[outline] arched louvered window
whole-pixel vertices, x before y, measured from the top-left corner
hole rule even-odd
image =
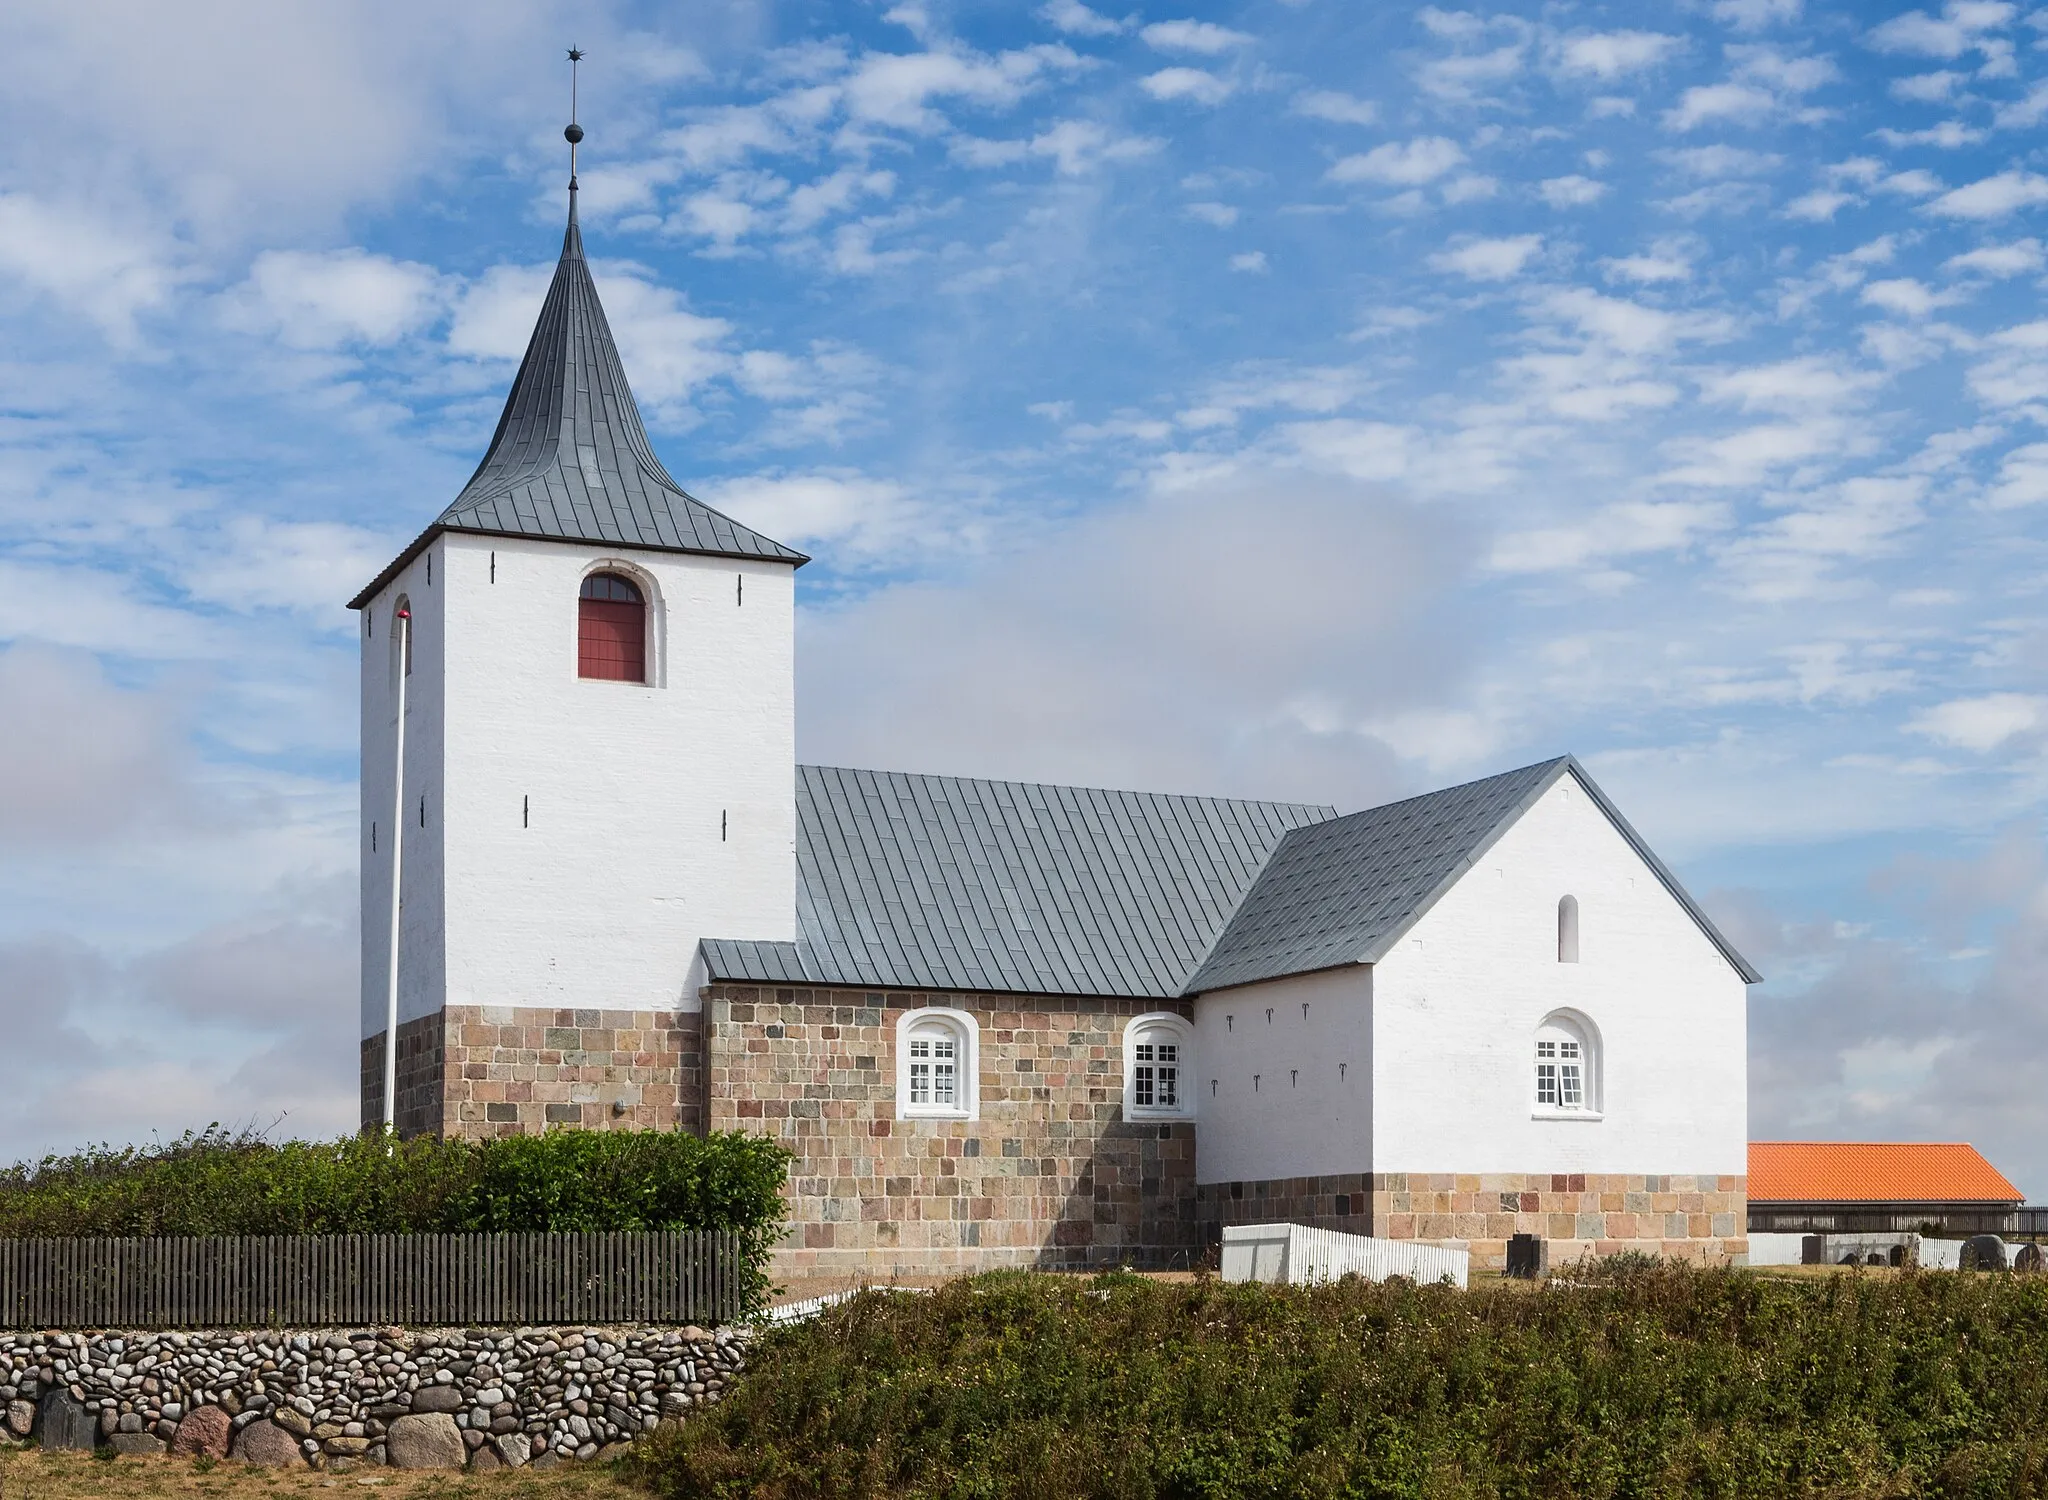
[[[618,573],[599,572],[584,579],[579,596],[578,673],[581,678],[642,683],[646,681],[647,634],[645,597],[637,584]]]

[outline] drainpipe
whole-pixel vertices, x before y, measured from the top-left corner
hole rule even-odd
[[[405,825],[404,751],[411,626],[409,608],[397,611],[398,637],[395,643],[398,669],[398,692],[394,771],[394,810],[391,845],[392,870],[389,957],[383,1089],[383,1121],[386,1132],[395,1132],[396,1051],[399,1020],[399,958],[403,829]]]

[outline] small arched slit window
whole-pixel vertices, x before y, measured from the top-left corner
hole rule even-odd
[[[1552,1015],[1538,1027],[1534,1040],[1534,1107],[1540,1112],[1579,1114],[1599,1112],[1596,1044],[1589,1027],[1566,1015]]]
[[[898,1027],[898,1115],[902,1118],[975,1118],[977,1105],[977,1029],[972,1018],[961,1012],[930,1008],[906,1012]]]
[[[1558,903],[1557,958],[1560,963],[1578,963],[1580,958],[1580,941],[1579,904],[1575,896],[1567,894]]]
[[[581,678],[642,683],[646,682],[646,602],[639,585],[618,573],[598,572],[587,577],[581,585],[578,613],[578,674]]]
[[[401,675],[410,676],[413,670],[413,621],[408,596],[400,596],[394,605],[390,635],[391,669],[394,687]]]
[[[1192,1048],[1193,1032],[1186,1019],[1168,1012],[1134,1018],[1125,1031],[1125,1114],[1129,1119],[1190,1114],[1193,1100],[1188,1088],[1195,1072]]]

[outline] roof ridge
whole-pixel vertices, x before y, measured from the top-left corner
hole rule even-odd
[[[1304,808],[1329,813],[1328,821],[1339,816],[1331,804],[1264,798],[1234,797],[1197,793],[1154,791],[1124,787],[1107,787],[1068,782],[1039,781],[869,767],[858,767],[799,762],[798,771],[819,771],[858,775],[907,777],[956,782],[968,782],[991,786],[1034,787],[1052,790],[1086,792],[1109,796],[1155,797],[1180,801],[1244,806]]]

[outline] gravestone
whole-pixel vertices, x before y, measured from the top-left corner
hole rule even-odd
[[[61,1386],[46,1393],[40,1402],[38,1422],[41,1445],[46,1449],[58,1449],[92,1451],[100,1444],[99,1418]]]
[[[1518,1233],[1509,1237],[1506,1253],[1506,1276],[1523,1279],[1537,1279],[1543,1274],[1545,1257],[1543,1241],[1536,1234]]]

